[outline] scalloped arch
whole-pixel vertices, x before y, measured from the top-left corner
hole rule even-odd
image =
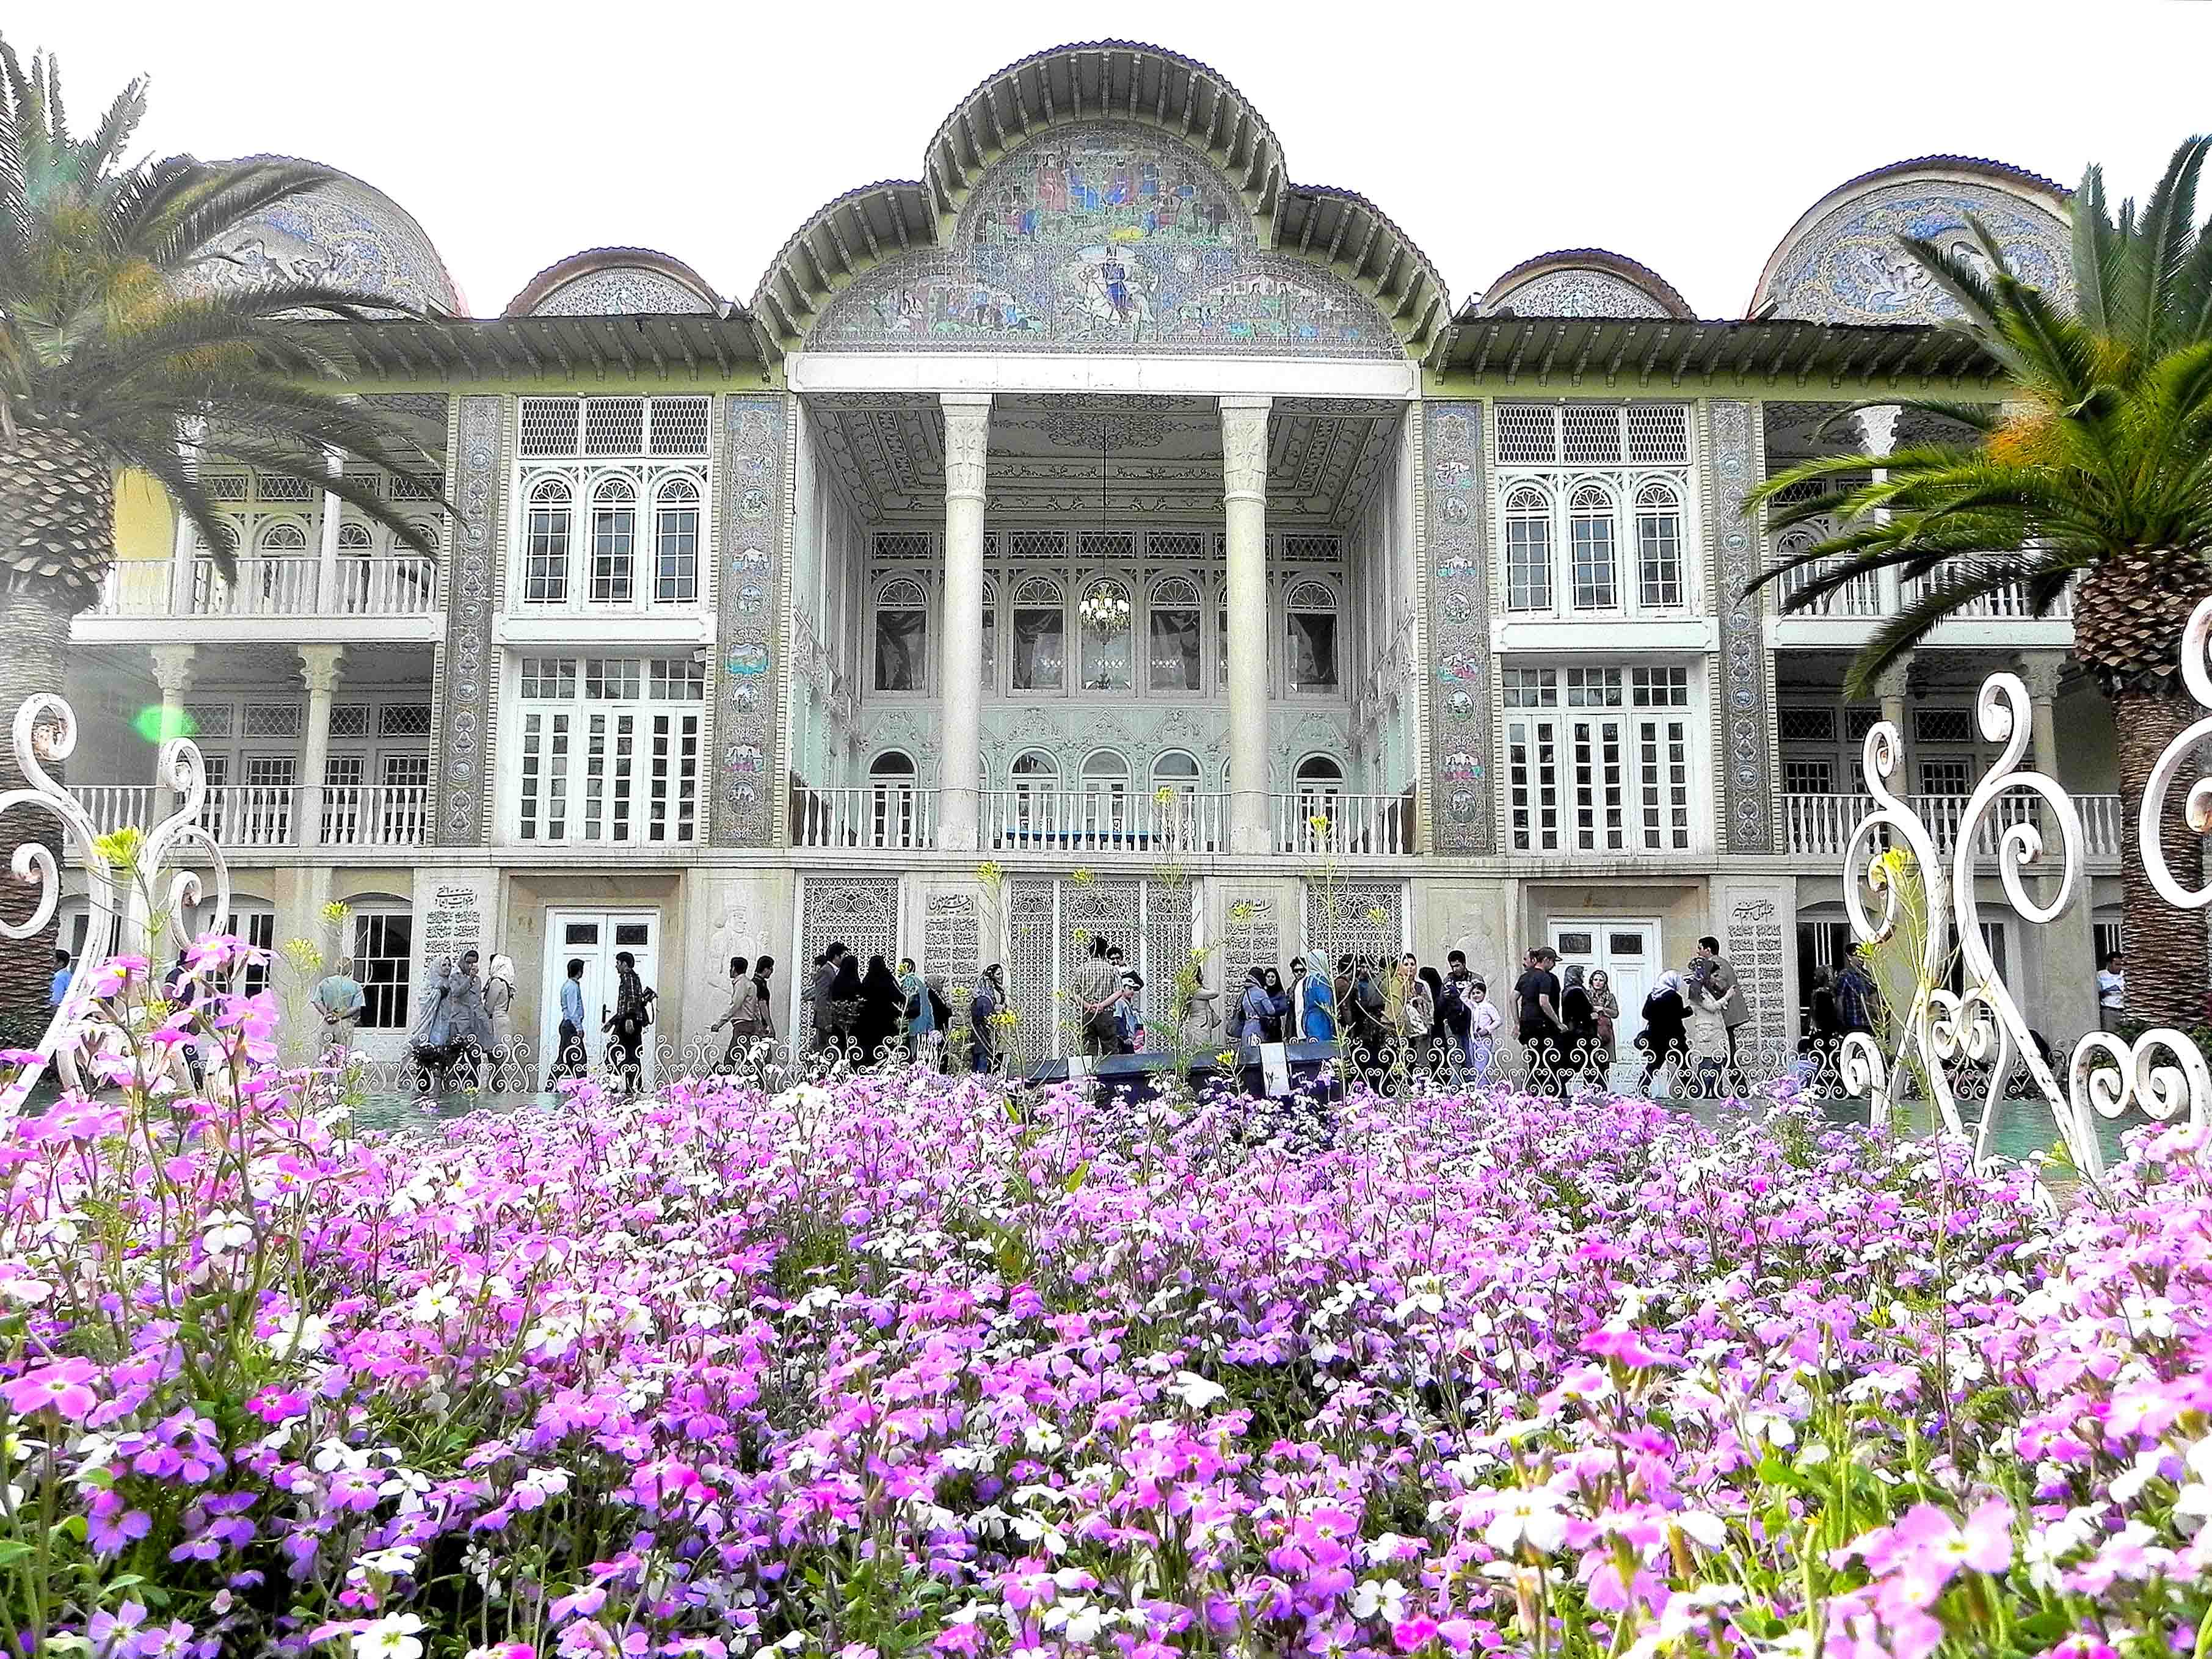
[[[1491,315],[1509,310],[1520,316],[1693,319],[1695,313],[1676,289],[1656,271],[1632,258],[1601,248],[1555,250],[1521,262],[1498,278],[1471,307],[1471,315]]]
[[[657,250],[631,247],[602,247],[580,251],[539,271],[508,303],[502,314],[510,317],[531,315],[569,316],[633,314],[714,314],[724,310],[725,302],[694,267]]]
[[[1354,192],[1291,183],[1273,130],[1234,87],[1206,64],[1145,43],[1110,40],[1060,46],[1007,66],[980,82],[941,124],[925,154],[923,178],[865,185],[825,204],[785,244],[753,295],[750,313],[783,349],[956,349],[1197,350],[1275,355],[1424,356],[1450,317],[1448,290],[1432,264],[1389,218]],[[1048,243],[1058,258],[1022,267],[1018,246],[983,255],[959,234],[978,194],[1027,153],[1037,222],[1017,240]],[[1097,178],[1078,167],[1064,180],[1076,217],[1055,211],[1060,187],[1034,180],[1040,144],[1070,145],[1072,134],[1110,130],[1121,151]],[[1179,264],[1191,246],[1168,250],[1192,223],[1174,211],[1186,201],[1199,202],[1206,251],[1235,257]],[[1146,162],[1158,180],[1180,170],[1191,198],[1143,195]],[[1130,167],[1129,193],[1109,200],[1115,164]],[[1250,227],[1249,245],[1231,234],[1240,220]]]
[[[1749,314],[1841,324],[1938,324],[1958,315],[1956,304],[1929,279],[1898,243],[1904,234],[1926,238],[1946,246],[1972,246],[1966,220],[1972,213],[1990,226],[2016,275],[2066,304],[2073,298],[2067,191],[2053,181],[2006,163],[1975,157],[1938,155],[1909,159],[1872,170],[1835,187],[1800,216],[1768,258],[1753,296]]]
[[[385,295],[406,310],[465,316],[466,303],[437,250],[418,221],[391,198],[355,176],[334,170],[331,181],[264,210],[199,249],[187,266],[186,287],[209,289],[307,280]],[[299,158],[257,156],[252,161],[295,160]]]

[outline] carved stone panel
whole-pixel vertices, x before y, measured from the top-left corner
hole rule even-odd
[[[781,673],[776,654],[789,511],[787,453],[790,415],[781,394],[724,398],[725,460],[720,516],[718,629],[710,835],[713,845],[763,847],[774,844],[776,821],[775,749],[779,726]]]
[[[1427,401],[1423,406],[1422,550],[1428,581],[1430,682],[1428,716],[1432,843],[1438,852],[1487,854],[1496,849],[1492,776],[1493,684],[1487,591],[1480,402]]]
[[[436,796],[436,843],[450,847],[477,846],[484,842],[487,795],[490,775],[497,502],[502,467],[503,398],[488,395],[461,398],[452,466],[449,495],[458,507],[450,534],[446,605],[448,628],[437,668],[441,711],[433,776]]]

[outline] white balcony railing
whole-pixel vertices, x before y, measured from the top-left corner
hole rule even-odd
[[[863,848],[889,849],[927,849],[934,846],[936,791],[913,787],[862,786],[810,792],[802,811],[798,845],[805,848]]]
[[[211,787],[199,822],[228,848],[299,847],[311,822],[317,830],[314,843],[336,848],[396,848],[423,845],[429,837],[429,790],[422,785],[286,787],[240,785]],[[71,789],[103,834],[127,826],[146,830],[173,810],[168,790],[153,786],[92,785]]]
[[[1972,601],[1950,614],[1955,620],[2037,621],[2024,590],[2016,586],[2007,586]],[[2041,620],[2067,619],[2072,617],[2074,590],[2070,584],[2057,598]],[[1916,602],[1927,591],[1924,582],[1905,583],[1903,596],[1907,605]]]
[[[1410,799],[1398,795],[1328,793],[1273,797],[1276,848],[1280,852],[1314,854],[1400,854],[1413,851],[1413,817]]]
[[[1186,854],[1226,854],[1230,848],[1228,796],[1176,790],[1152,792],[1030,788],[981,792],[979,807],[979,843],[983,851],[1170,857]],[[927,849],[937,847],[938,791],[928,788],[871,785],[808,792],[800,812],[796,844],[805,848]],[[1272,846],[1277,853],[1304,854],[1401,854],[1413,851],[1410,803],[1401,796],[1302,793],[1270,798]]]
[[[171,592],[172,563],[165,559],[119,562],[107,570],[91,611],[103,617],[156,617],[177,614],[196,617],[420,617],[433,614],[436,603],[435,562],[422,556],[404,553],[341,557],[336,563],[329,595],[322,595],[319,559],[306,555],[252,556],[238,559],[235,580],[226,583],[210,559],[196,559],[185,610],[175,613]]]
[[[170,609],[173,563],[165,559],[123,561],[112,565],[105,574],[91,612],[97,616],[155,616],[167,614]]]
[[[1883,614],[1879,577],[1870,574],[1856,577],[1826,595],[1808,611],[1786,614],[1851,618],[1873,618]],[[1784,603],[1804,587],[1840,567],[1842,561],[1824,560],[1789,571],[1778,579],[1779,599]]]
[[[1842,857],[1856,828],[1875,809],[1871,797],[1855,794],[1796,794],[1784,797],[1790,853],[1825,860]],[[2082,820],[2085,855],[2093,860],[2117,860],[2126,830],[2118,795],[2075,795]],[[1964,796],[1915,795],[1907,799],[1935,838],[1939,856],[1950,855],[1970,798]],[[1977,858],[1994,858],[1999,836],[2007,825],[2031,818],[2037,810],[2034,802],[2023,797],[2005,797],[1979,827],[1974,849]]]
[[[390,554],[338,560],[332,613],[349,616],[422,616],[432,613],[435,602],[435,570],[434,562],[420,554]]]

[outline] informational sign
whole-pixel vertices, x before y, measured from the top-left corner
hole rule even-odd
[[[1791,1038],[1791,1012],[1796,993],[1785,933],[1793,914],[1779,892],[1735,888],[1727,891],[1723,919],[1723,951],[1732,963],[1751,1012],[1753,1024],[1763,1043],[1788,1043]]]
[[[1091,1056],[1082,1054],[1070,1054],[1066,1060],[1066,1077],[1071,1081],[1091,1078],[1096,1074],[1095,1062]]]
[[[424,957],[432,965],[449,959],[457,962],[471,949],[483,953],[486,919],[482,898],[475,884],[465,883],[440,883],[433,890],[430,907],[422,918]]]
[[[1287,1097],[1292,1091],[1285,1044],[1282,1042],[1263,1042],[1259,1046],[1264,1094],[1270,1098]]]

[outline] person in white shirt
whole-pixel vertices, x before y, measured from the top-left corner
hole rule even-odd
[[[2127,1018],[2124,954],[2118,950],[2108,953],[2097,976],[2100,1030],[2108,1032],[2118,1031],[2120,1022]]]

